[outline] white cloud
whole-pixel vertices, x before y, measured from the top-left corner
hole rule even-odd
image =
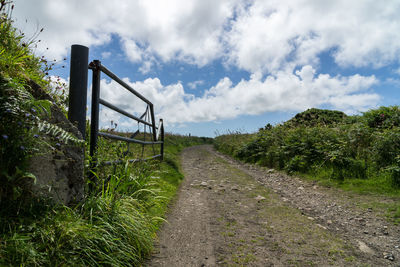
[[[122,42],[122,47],[131,62],[139,62],[141,61],[143,56],[142,57],[143,52],[137,45],[135,41],[127,39],[124,39]]]
[[[100,128],[106,128],[113,129],[115,125],[113,124],[116,123],[118,128],[118,126],[122,126],[121,124],[127,120],[123,120],[123,116],[116,112],[105,107],[100,106],[99,115],[99,120]]]
[[[400,88],[400,79],[396,78],[387,78],[387,79],[383,81],[383,83],[388,85],[392,88],[395,87]]]
[[[221,120],[245,114],[259,114],[264,112],[282,110],[299,111],[309,107],[325,105],[351,112],[364,110],[377,104],[381,98],[370,89],[379,81],[373,76],[333,76],[319,73],[320,53],[330,53],[339,68],[354,67],[378,68],[392,63],[397,70],[400,58],[400,1],[382,1],[362,0],[358,1],[272,0],[268,1],[262,0],[174,0],[168,1],[156,0],[116,1],[76,0],[63,1],[47,0],[15,0],[16,7],[14,13],[20,29],[31,33],[44,26],[44,32],[38,37],[43,41],[38,44],[37,52],[58,60],[66,55],[71,44],[77,43],[89,46],[95,46],[110,42],[112,35],[119,39],[121,48],[131,62],[141,64],[140,72],[147,73],[159,64],[174,62],[194,64],[201,67],[217,59],[251,73],[251,78],[234,85],[228,76],[222,79],[200,97],[187,93],[180,82],[165,87],[157,77],[133,83],[126,79],[132,86],[154,101],[157,113],[171,123]],[[116,93],[116,84],[102,81],[104,88],[111,90],[103,93],[112,100],[121,103],[127,109],[143,107],[123,93]],[[189,88],[200,85],[195,83],[188,84]],[[25,24],[25,18],[29,20],[29,24]]]
[[[289,74],[284,71],[262,78],[262,74],[253,74],[249,80],[243,80],[236,85],[227,77],[223,78],[214,86],[205,92],[202,97],[196,97],[192,94],[186,93],[181,83],[163,86],[158,78],[147,79],[141,82],[131,82],[127,79],[123,80],[154,103],[157,116],[165,119],[166,123],[173,124],[231,119],[244,114],[258,114],[275,111],[300,111],[312,107],[326,105],[352,113],[365,110],[376,105],[380,101],[380,96],[368,90],[378,82],[374,76],[365,76],[355,75],[347,77],[338,76],[334,77],[324,74],[315,75],[315,70],[309,64],[294,74]],[[114,82],[108,82],[102,80],[102,96],[113,103],[119,103],[125,109],[136,114],[144,111],[145,106],[125,91],[118,91],[118,85]]]
[[[280,1],[270,1],[256,0],[249,8],[242,10],[236,21],[232,21],[232,29],[225,37],[230,52],[227,61],[252,72],[261,70],[271,72],[285,68],[289,64],[303,65],[308,64],[318,64],[318,54],[331,49],[335,51],[332,55],[339,66],[372,66],[377,67],[400,61],[400,31],[396,30],[400,27],[400,1],[387,2],[371,1]]]
[[[112,54],[111,52],[107,51],[103,52],[101,54],[102,59],[106,59],[110,57]]]
[[[48,1],[42,0],[38,1],[20,0],[16,0],[13,14],[17,21],[17,26],[28,34],[26,36],[33,36],[42,26],[45,30],[37,37],[42,41],[38,44],[37,53],[44,54],[50,59],[60,59],[67,54],[67,52],[71,45],[76,43],[90,46],[102,44],[107,42],[111,39],[110,31],[104,30],[103,24],[96,19],[104,19],[112,8],[115,2],[105,1],[100,5],[94,1]],[[29,21],[26,24],[25,20]]]
[[[154,61],[152,60],[146,60],[148,61],[144,61],[142,65],[139,69],[139,71],[143,74],[145,74],[149,72],[154,64]]]
[[[194,90],[195,89],[199,86],[204,84],[204,80],[198,80],[196,81],[187,83],[188,87]]]
[[[178,60],[202,66],[219,57],[223,50],[220,38],[223,33],[223,26],[227,20],[233,13],[233,7],[236,1],[226,0],[216,2],[212,0],[198,0],[192,1],[182,0],[160,1],[156,0],[128,1],[121,0],[109,1],[85,0],[56,1],[50,0],[15,0],[16,7],[14,15],[17,19],[18,26],[26,31],[31,35],[36,31],[38,25],[45,28],[39,38],[44,42],[38,43],[38,53],[44,53],[51,58],[59,59],[66,54],[72,44],[77,43],[89,46],[104,44],[110,41],[112,34],[121,39],[122,48],[130,60],[137,62],[143,60],[148,61],[142,54],[155,55],[163,61]],[[30,24],[24,23],[27,18]]]
[[[255,1],[225,0],[218,1],[208,0],[178,0],[164,1],[160,0],[116,1],[76,0],[65,1],[43,0],[15,0],[16,6],[14,14],[18,21],[19,27],[31,33],[41,27],[45,27],[44,32],[39,37],[43,41],[37,45],[39,52],[58,59],[66,55],[71,44],[78,43],[90,46],[108,43],[113,35],[120,38],[122,48],[132,62],[146,62],[142,72],[146,71],[155,59],[165,62],[176,60],[203,66],[217,59],[224,59],[229,63],[249,71],[274,72],[296,64],[300,66],[308,64],[316,66],[320,52],[331,51],[335,61],[341,66],[371,66],[378,67],[400,61],[400,1],[372,1],[368,0],[352,1],[343,0],[326,2],[308,0],[294,1],[289,0]],[[26,18],[34,26],[28,26],[25,22]]]

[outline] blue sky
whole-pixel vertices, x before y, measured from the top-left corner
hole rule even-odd
[[[43,27],[35,53],[60,62],[66,57],[65,68],[57,67],[50,74],[69,81],[69,49],[72,44],[81,44],[90,47],[90,60],[97,59],[154,103],[157,118],[163,117],[168,132],[206,136],[233,131],[252,132],[268,123],[279,123],[308,108],[315,107],[340,110],[352,115],[383,105],[398,105],[400,97],[400,1],[321,1],[209,0],[177,0],[95,1],[15,0],[15,9],[13,15],[19,28],[30,36]],[[140,114],[145,107],[130,97],[124,90],[103,76],[102,85],[102,96],[130,112]],[[107,127],[111,120],[118,122],[120,129],[134,129],[137,124],[123,118],[117,114],[103,108],[101,112],[101,126]]]

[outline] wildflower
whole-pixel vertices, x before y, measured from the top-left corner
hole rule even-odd
[[[8,136],[4,134],[3,136],[2,134],[2,138],[6,140],[8,139]]]
[[[21,145],[20,148],[23,152],[25,149],[25,147]]]
[[[37,138],[40,136],[36,134],[32,137]]]
[[[61,147],[61,144],[60,143],[56,143],[57,148],[58,147]]]
[[[32,113],[36,113],[36,109],[32,108],[31,109]]]

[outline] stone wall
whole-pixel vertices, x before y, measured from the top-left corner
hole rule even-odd
[[[76,144],[62,144],[61,141],[55,149],[47,151],[43,153],[39,153],[31,158],[29,171],[35,175],[37,179],[35,184],[32,184],[32,191],[36,194],[49,196],[55,201],[67,205],[80,201],[83,197],[84,193],[84,147]],[[51,110],[51,115],[46,120],[50,123],[55,125],[72,134],[77,138],[82,139],[82,135],[78,130],[64,115],[61,109],[57,105],[52,105]],[[53,101],[49,95],[38,85],[31,80],[29,84],[32,90],[32,95],[37,99],[45,99]]]

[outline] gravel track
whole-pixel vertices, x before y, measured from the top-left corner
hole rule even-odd
[[[400,228],[386,221],[384,211],[378,203],[393,203],[396,199],[359,195],[332,188],[328,188],[271,170],[239,162],[217,152],[209,145],[186,148],[181,155],[181,165],[185,178],[181,185],[177,198],[172,205],[165,224],[161,228],[153,255],[145,265],[150,266],[341,266],[400,266]]]

